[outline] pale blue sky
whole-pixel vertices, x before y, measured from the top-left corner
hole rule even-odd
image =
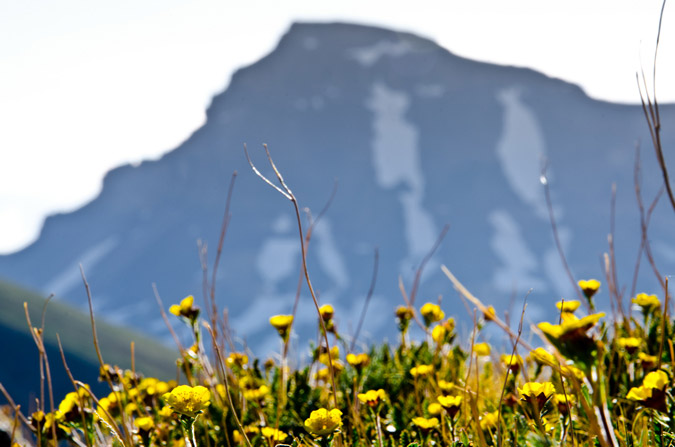
[[[104,172],[119,164],[157,157],[176,146],[205,121],[204,110],[212,96],[225,88],[234,69],[252,62],[269,52],[293,21],[346,21],[383,26],[427,36],[459,55],[485,61],[529,67],[580,85],[593,97],[612,101],[638,102],[635,75],[641,59],[649,70],[661,0],[473,0],[361,1],[319,2],[315,0],[262,1],[168,0],[146,1],[36,0],[24,1],[4,0],[0,2],[0,253],[19,249],[36,237],[45,214],[77,208],[98,194]],[[675,102],[675,66],[675,13],[667,5],[660,53],[658,94],[661,102]]]

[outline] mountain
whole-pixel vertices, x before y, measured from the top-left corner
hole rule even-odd
[[[57,339],[57,333],[60,338],[68,366],[75,378],[91,385],[93,390],[100,393],[109,392],[108,384],[98,384],[99,364],[93,342],[90,317],[62,302],[52,301],[47,303],[44,297],[10,283],[0,281],[0,341],[0,357],[3,361],[0,370],[0,381],[16,402],[24,409],[33,409],[35,405],[34,398],[40,396],[39,352],[32,338],[26,318],[23,303],[26,303],[33,327],[41,327],[44,308],[44,339],[53,385],[54,394],[57,404],[67,392],[74,391],[63,365]],[[177,349],[170,349],[139,333],[97,321],[97,334],[104,362],[124,368],[131,368],[130,342],[135,343],[135,366],[138,373],[167,380],[175,378],[175,360],[179,355]]]
[[[227,90],[212,99],[205,124],[182,144],[158,160],[118,167],[106,175],[100,196],[76,211],[48,217],[37,242],[17,253],[0,257],[0,276],[61,297],[80,307],[86,303],[77,265],[84,265],[100,316],[166,338],[150,285],[155,282],[166,304],[174,303],[190,293],[201,297],[202,275],[196,240],[207,241],[209,260],[213,262],[231,174],[238,171],[231,204],[231,220],[218,273],[218,306],[228,308],[230,325],[251,347],[275,346],[277,336],[267,323],[270,315],[290,312],[298,279],[300,250],[292,205],[250,171],[241,145],[247,143],[255,164],[271,177],[261,144],[268,143],[273,157],[302,207],[308,207],[315,216],[328,200],[337,178],[337,195],[316,227],[309,251],[309,270],[321,301],[334,304],[340,331],[353,332],[371,279],[374,248],[380,252],[378,281],[364,328],[365,339],[394,334],[393,308],[403,303],[397,283],[400,276],[409,289],[416,269],[447,222],[451,228],[425,270],[417,304],[443,296],[444,309],[461,320],[460,331],[467,332],[471,322],[453,289],[438,267],[444,263],[478,297],[504,311],[514,299],[517,306],[530,288],[527,322],[553,316],[555,300],[576,297],[563,269],[552,236],[540,174],[545,159],[560,237],[575,277],[604,277],[600,256],[607,250],[612,182],[616,182],[616,251],[620,284],[628,295],[640,240],[639,219],[633,184],[636,143],[642,142],[642,191],[648,203],[662,184],[641,108],[590,99],[579,87],[528,69],[477,62],[454,55],[428,39],[401,32],[356,25],[299,23],[292,26],[269,56],[235,73]],[[653,215],[649,234],[657,262],[665,273],[675,266],[672,211],[663,200]],[[301,334],[314,335],[316,318],[308,293],[303,289],[297,327]],[[662,105],[663,147],[673,147],[675,107]],[[643,261],[639,290],[658,291],[655,277]],[[610,308],[606,286],[599,295],[600,307]]]

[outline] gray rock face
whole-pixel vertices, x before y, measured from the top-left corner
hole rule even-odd
[[[266,175],[272,175],[260,145],[267,142],[278,165],[298,199],[316,215],[326,202],[337,178],[338,190],[332,205],[317,225],[309,250],[309,269],[322,303],[333,303],[340,331],[353,332],[371,279],[374,247],[380,247],[379,279],[364,328],[364,340],[394,335],[393,307],[403,303],[397,284],[400,276],[409,289],[415,270],[447,222],[452,228],[427,266],[419,292],[418,305],[442,295],[445,311],[461,320],[460,331],[468,331],[471,320],[439,266],[445,263],[476,296],[506,311],[513,296],[518,304],[530,288],[528,322],[554,316],[554,301],[576,296],[563,270],[552,238],[540,176],[543,159],[548,161],[550,185],[561,238],[575,276],[603,278],[600,258],[607,249],[612,181],[617,183],[616,242],[619,278],[628,295],[640,239],[639,216],[632,182],[636,143],[642,141],[643,193],[648,203],[662,184],[640,107],[593,101],[575,86],[526,69],[480,63],[455,56],[430,41],[408,34],[347,24],[295,24],[269,56],[235,74],[228,89],[213,99],[206,124],[160,160],[116,168],[107,174],[100,196],[75,212],[48,217],[38,241],[19,253],[0,257],[0,275],[83,306],[86,301],[77,266],[82,262],[93,290],[98,315],[161,336],[167,336],[151,291],[153,281],[168,305],[190,294],[201,297],[202,279],[196,240],[206,241],[213,262],[230,175],[239,171],[231,206],[232,217],[218,274],[218,305],[228,308],[232,328],[253,347],[275,346],[276,333],[268,325],[268,316],[291,311],[299,274],[299,240],[291,204],[250,172],[241,146],[246,142],[255,162]],[[657,261],[665,274],[675,267],[674,214],[663,200],[653,214],[650,236]],[[297,329],[304,336],[315,335],[316,315],[305,287],[301,296]],[[662,106],[664,148],[674,147],[675,107]],[[643,262],[639,290],[658,291],[654,275]],[[601,307],[610,308],[606,286],[599,297]]]

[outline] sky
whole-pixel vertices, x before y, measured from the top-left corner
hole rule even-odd
[[[25,1],[0,0],[0,255],[16,251],[36,240],[46,215],[77,209],[99,194],[103,177],[111,167],[156,158],[176,147],[205,122],[205,111],[212,97],[226,89],[232,72],[268,54],[294,21],[330,22],[339,21],[373,25],[411,32],[432,39],[455,54],[477,60],[531,68],[581,86],[593,98],[622,103],[639,103],[635,74],[643,68],[650,79],[661,0],[418,0],[414,1],[344,0],[337,2],[309,0],[261,1],[118,0],[114,1],[68,0],[37,0]],[[656,93],[661,104],[675,100],[675,58],[675,5],[666,4],[657,64]]]

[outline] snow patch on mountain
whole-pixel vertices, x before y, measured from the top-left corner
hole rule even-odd
[[[412,50],[410,43],[403,41],[393,42],[388,40],[384,40],[369,46],[357,48],[353,48],[350,52],[351,56],[361,65],[368,68],[374,65],[378,60],[384,56],[388,56],[399,57],[404,55]]]
[[[337,289],[341,291],[349,286],[349,277],[344,258],[340,252],[334,238],[329,219],[323,217],[322,220],[318,221],[314,229],[314,235],[316,239],[317,247],[316,252],[321,268],[333,281]]]
[[[547,217],[547,212],[543,190],[539,180],[541,173],[542,164],[546,155],[546,149],[543,135],[535,115],[521,100],[521,91],[516,87],[500,90],[496,95],[504,110],[504,120],[503,129],[496,147],[496,151],[504,174],[511,187],[521,200],[534,208],[537,215],[543,219]]]
[[[57,296],[68,296],[75,287],[82,287],[82,279],[80,271],[80,264],[86,273],[92,273],[98,263],[117,246],[119,245],[119,238],[113,235],[94,245],[83,253],[75,257],[76,260],[65,268],[58,274],[46,282],[45,286],[42,289]]]
[[[495,210],[488,217],[489,222],[494,227],[495,232],[491,240],[491,247],[500,260],[502,264],[493,274],[493,284],[501,292],[508,293],[513,291],[526,292],[531,288],[535,288],[541,293],[548,289],[545,282],[536,276],[538,264],[536,255],[530,250],[517,222],[506,210]]]
[[[419,131],[413,123],[407,120],[405,115],[410,105],[410,97],[404,92],[391,89],[379,81],[371,87],[371,94],[365,105],[374,113],[373,122],[374,137],[371,145],[376,182],[382,189],[395,189],[402,206],[408,255],[402,263],[403,272],[419,261],[432,247],[438,232],[431,213],[423,207],[425,183],[424,176],[421,166],[421,151],[419,145]]]

